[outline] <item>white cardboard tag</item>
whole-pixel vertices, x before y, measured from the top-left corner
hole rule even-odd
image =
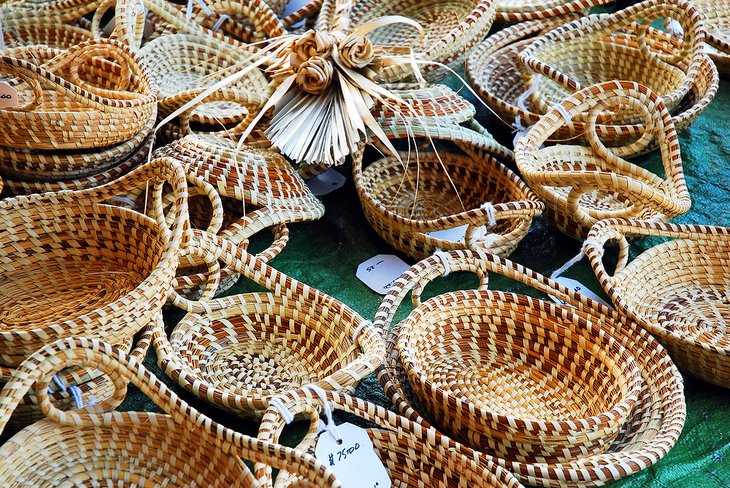
[[[346,181],[346,177],[334,169],[330,168],[316,176],[306,181],[306,184],[315,196],[323,196],[335,191],[343,187]]]
[[[311,0],[290,0],[284,11],[283,16],[284,18],[297,11],[301,8],[305,6]],[[304,19],[294,24],[290,27],[295,29],[303,26],[307,19]]]
[[[19,106],[18,95],[17,90],[6,82],[0,82],[0,108],[13,108]]]
[[[454,228],[430,232],[426,232],[426,235],[435,238],[454,242],[465,243],[465,236],[468,226],[469,225],[462,225]]]
[[[339,444],[329,432],[322,433],[319,437],[315,452],[316,458],[327,466],[331,468],[344,487],[351,488],[390,488],[391,481],[385,468],[373,449],[373,444],[365,430],[350,423],[344,423],[336,427],[343,441]]]
[[[379,254],[367,260],[359,265],[355,276],[375,292],[383,295],[387,294],[394,281],[411,267],[395,255],[391,255]]]
[[[612,309],[612,306],[580,282],[576,280],[560,276],[553,280],[567,287],[584,296],[600,303]],[[555,302],[562,305],[569,305],[568,303],[553,296],[549,297]]]

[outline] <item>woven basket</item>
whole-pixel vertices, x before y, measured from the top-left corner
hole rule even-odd
[[[5,129],[0,135],[0,145],[17,148],[48,150],[70,149],[75,150],[103,147],[123,143],[144,129],[156,108],[156,88],[129,49],[114,41],[101,40],[84,42],[39,65],[17,57],[0,56],[0,70],[4,75],[20,79],[15,87],[18,91],[19,107],[0,110],[0,121]]]
[[[43,15],[34,10],[14,8],[7,11],[8,15],[3,18],[3,24],[2,28],[5,47],[3,54],[7,55],[17,48],[31,46],[42,46],[57,49],[66,49],[86,41],[93,39],[92,33],[87,29],[62,23],[53,15]]]
[[[568,98],[541,118],[516,145],[515,154],[517,165],[530,187],[547,205],[546,213],[558,229],[570,236],[580,239],[585,237],[593,224],[598,220],[611,217],[637,218],[649,221],[666,221],[689,210],[691,202],[684,178],[678,139],[669,115],[661,99],[647,88],[632,82],[613,81],[589,87]],[[592,127],[600,111],[617,109],[643,112],[648,129],[641,138],[625,146],[606,148]],[[572,117],[578,114],[587,114],[588,129],[586,136],[591,146],[562,144],[540,148],[564,123],[566,117]],[[634,154],[648,145],[655,137],[658,139],[664,171],[663,178],[621,158],[625,154]]]
[[[520,22],[530,20],[550,18],[568,14],[576,13],[580,14],[593,7],[612,3],[612,0],[495,0],[496,12],[496,19],[503,22]]]
[[[601,284],[620,311],[642,325],[664,345],[681,371],[726,388],[730,388],[730,334],[727,326],[730,321],[730,302],[728,292],[730,285],[730,264],[728,260],[730,249],[730,228],[690,225],[677,225],[610,219],[596,224],[589,234],[586,251]],[[626,237],[657,236],[674,239],[658,245],[642,253],[629,263],[629,245]],[[609,275],[602,261],[603,245],[612,241],[618,241],[620,245],[619,261],[614,272]]]
[[[487,135],[459,126],[408,127],[393,125],[386,130],[390,138],[427,137],[434,141],[453,141],[461,151],[451,149],[423,150],[399,153],[402,162],[393,156],[386,156],[363,169],[363,150],[355,155],[353,161],[353,178],[367,220],[377,233],[389,244],[412,257],[421,258],[438,249],[463,249],[469,247],[486,249],[499,254],[510,254],[527,233],[533,218],[541,214],[544,206],[519,178],[497,159],[504,159],[506,151]],[[464,226],[464,240],[458,241],[459,237],[434,233]],[[490,209],[484,206],[488,201],[492,204]],[[488,226],[488,236],[482,231]]]
[[[245,417],[258,416],[266,409],[272,396],[307,383],[314,383],[327,390],[353,389],[361,379],[375,370],[385,353],[381,337],[354,311],[336,299],[286,276],[222,238],[208,235],[200,238],[201,246],[237,272],[276,293],[249,293],[202,302],[190,302],[178,297],[174,303],[194,312],[181,319],[168,340],[161,327],[156,330],[154,341],[160,367],[175,381],[200,398]]]
[[[697,7],[701,14],[705,23],[706,33],[706,40],[709,49],[708,51],[710,56],[716,64],[721,73],[726,76],[730,76],[730,5],[726,2],[714,0],[694,0],[693,4]]]
[[[0,206],[5,225],[0,234],[2,266],[0,321],[0,363],[13,367],[41,346],[58,338],[78,336],[102,336],[116,344],[132,336],[156,317],[169,294],[177,266],[179,248],[183,240],[183,227],[187,225],[187,186],[182,168],[171,159],[158,159],[114,182],[97,188],[82,191],[50,193],[2,200]],[[172,229],[168,229],[161,211],[152,212],[156,220],[131,210],[99,203],[148,182],[160,187],[166,179],[172,186],[177,197]]]
[[[432,427],[427,428],[374,404],[342,393],[326,392],[325,399],[334,410],[349,414],[375,425],[367,429],[375,451],[386,469],[393,487],[423,486],[444,488],[454,486],[474,486],[494,488],[517,488],[522,486],[512,474],[500,467],[492,460],[443,436]],[[297,448],[314,455],[319,429],[319,410],[323,401],[308,389],[285,393],[279,397],[282,406],[294,415],[305,415],[310,420],[310,428]],[[259,431],[258,439],[269,442],[278,443],[286,422],[278,409],[270,407],[264,416]],[[302,479],[287,472],[279,472],[273,484],[271,467],[260,464],[255,467],[256,477],[268,486],[274,485],[278,488],[296,485]]]
[[[293,449],[261,441],[235,432],[203,416],[179,398],[136,360],[107,344],[93,339],[66,339],[46,346],[21,365],[0,395],[0,426],[4,426],[16,406],[34,385],[46,418],[21,431],[0,448],[0,455],[4,461],[0,467],[0,479],[3,486],[178,486],[201,487],[261,487],[241,458],[270,465],[278,469],[290,469],[304,476],[309,482],[305,486],[340,486],[330,472],[312,456]],[[90,365],[103,369],[117,387],[112,400],[122,400],[129,381],[136,385],[168,414],[144,412],[112,412],[113,402],[104,402],[94,407],[68,412],[59,411],[48,399],[46,388],[57,371],[72,365]]]
[[[480,252],[453,251],[448,254],[448,269],[452,271],[482,269],[477,273],[482,279],[483,289],[487,273],[496,273],[525,284],[541,292],[552,295],[567,302],[568,306],[557,306],[569,314],[576,313],[595,327],[599,327],[633,355],[641,371],[643,385],[639,400],[621,430],[620,434],[604,453],[585,457],[564,463],[529,463],[496,459],[499,464],[515,473],[523,483],[538,486],[566,486],[577,487],[601,485],[624,477],[653,465],[673,447],[684,425],[685,407],[682,379],[665,350],[640,326],[601,304],[593,301],[545,277],[502,258]],[[435,419],[431,418],[413,393],[395,343],[398,330],[397,325],[387,343],[388,356],[384,365],[378,371],[378,377],[384,389],[404,416],[428,428]],[[417,264],[397,280],[384,300],[375,317],[375,326],[382,330],[388,330],[398,307],[408,290],[413,287],[412,278],[419,275],[430,279],[445,272],[444,260],[432,257]],[[415,286],[413,295],[419,300],[426,282],[422,281]],[[493,292],[494,296],[505,295],[500,292]]]
[[[525,84],[531,92],[530,99],[540,113],[544,113],[554,104],[583,87],[610,80],[628,80],[645,85],[660,96],[669,110],[674,110],[689,91],[697,76],[702,57],[702,44],[704,40],[704,31],[699,13],[688,0],[647,0],[610,15],[602,14],[585,17],[553,30],[523,49],[518,58],[525,66]],[[684,29],[684,42],[680,50],[667,54],[653,48],[647,37],[648,23],[653,20],[667,17],[677,20]],[[617,31],[624,31],[634,34],[638,43],[636,47],[610,41],[610,34]],[[620,115],[620,120],[629,123],[636,123],[635,113],[629,110]]]
[[[534,42],[534,36],[539,36],[568,20],[557,18],[546,21],[533,21],[515,25],[494,34],[472,51],[467,60],[466,73],[472,85],[484,101],[509,125],[527,127],[537,123],[542,113],[529,101],[529,95],[518,56],[522,49]],[[718,89],[719,77],[712,60],[703,53],[698,70],[690,91],[674,111],[672,119],[678,132],[689,127],[713,99]],[[613,120],[596,124],[595,129],[607,146],[623,145],[640,137],[646,128],[641,124],[620,124]],[[668,36],[657,30],[647,32],[647,38],[654,48],[668,54],[681,50],[682,41]],[[565,124],[553,138],[583,142],[587,124],[578,119]],[[610,37],[614,43],[622,43],[637,47],[636,36],[628,33],[611,33]],[[656,148],[656,144],[651,144],[640,152],[648,152]],[[687,69],[686,65],[680,62],[681,69]]]
[[[36,16],[41,22],[50,20],[60,22],[69,22],[74,21],[94,11],[101,2],[101,0],[22,0],[14,1],[4,2],[3,23],[7,17],[24,16]]]

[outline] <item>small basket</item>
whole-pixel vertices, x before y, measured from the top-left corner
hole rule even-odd
[[[107,344],[94,339],[66,339],[46,346],[34,354],[19,367],[0,395],[0,429],[4,426],[15,408],[34,384],[45,419],[22,430],[1,447],[0,483],[6,487],[63,485],[84,486],[169,486],[246,488],[263,486],[254,477],[242,458],[297,472],[310,482],[307,486],[340,487],[334,476],[324,465],[306,453],[239,434],[203,416],[179,398],[136,360]],[[78,365],[100,368],[111,378],[117,389],[111,399],[93,407],[65,412],[58,409],[49,401],[47,389],[55,373],[63,368]],[[114,405],[123,399],[129,381],[136,385],[168,414],[145,412],[113,412]]]
[[[682,378],[666,352],[653,337],[637,324],[618,314],[613,310],[526,268],[494,255],[470,251],[451,251],[445,259],[432,257],[418,263],[397,280],[384,299],[376,315],[374,323],[377,329],[388,331],[400,303],[412,287],[414,299],[419,300],[427,281],[420,281],[413,287],[413,278],[420,275],[430,280],[446,271],[474,270],[476,266],[483,285],[488,272],[502,275],[543,293],[551,295],[565,301],[568,306],[557,306],[569,314],[577,314],[629,351],[640,368],[643,384],[639,400],[631,412],[619,435],[604,453],[585,457],[562,463],[530,463],[494,458],[497,463],[513,472],[523,483],[536,486],[567,487],[598,486],[627,476],[649,467],[661,459],[675,444],[684,424],[686,412]],[[383,367],[378,370],[379,381],[402,415],[428,429],[434,422],[411,389],[405,369],[395,344],[400,329],[396,324],[387,341],[387,356]],[[501,292],[493,292],[495,296],[501,296]]]
[[[669,110],[673,111],[690,90],[698,73],[702,57],[704,31],[699,13],[688,0],[646,0],[612,14],[592,15],[560,27],[539,38],[522,50],[518,57],[525,67],[525,83],[530,92],[531,101],[539,113],[545,113],[554,104],[584,87],[612,80],[632,81],[646,86],[659,95]],[[667,54],[654,48],[647,38],[648,24],[653,20],[667,17],[677,20],[684,29],[684,40],[680,50]],[[637,46],[611,42],[610,35],[618,31],[624,31],[636,35]],[[634,123],[638,120],[635,113],[628,109],[619,120],[626,123]]]
[[[519,178],[497,159],[511,159],[511,153],[500,146],[490,136],[457,125],[420,127],[409,127],[394,124],[386,131],[391,138],[427,137],[431,141],[453,141],[461,152],[450,149],[407,151],[399,152],[401,161],[393,156],[386,156],[363,169],[364,152],[360,151],[353,159],[353,178],[367,220],[377,233],[387,242],[398,250],[416,258],[428,256],[438,249],[463,249],[469,247],[483,248],[499,254],[510,254],[527,233],[533,218],[542,213],[543,205]],[[456,235],[463,226],[463,240]],[[454,235],[442,233],[450,229]],[[489,225],[488,234],[483,229]]]
[[[514,23],[531,20],[551,18],[574,13],[581,14],[590,8],[611,3],[614,0],[495,0],[496,10],[496,18],[498,21]]]
[[[432,427],[427,428],[372,403],[337,392],[325,392],[325,398],[319,398],[308,389],[285,393],[279,397],[280,405],[293,415],[305,415],[310,420],[310,428],[296,449],[313,454],[317,443],[320,423],[319,409],[324,400],[335,410],[352,415],[374,425],[367,430],[375,451],[385,467],[393,486],[423,486],[443,488],[454,486],[476,486],[488,488],[521,488],[522,486],[511,473],[497,465],[495,461],[443,436]],[[270,407],[263,418],[257,439],[277,444],[285,425],[285,421],[280,410]],[[301,478],[286,472],[279,472],[275,480],[275,487],[297,486]],[[256,477],[268,486],[274,486],[271,467],[259,463],[255,468]],[[331,435],[325,432],[320,435]]]
[[[601,284],[620,311],[639,323],[665,346],[681,371],[723,387],[730,388],[730,296],[727,291],[730,286],[730,228],[693,225],[678,225],[614,219],[600,221],[593,227],[586,242],[586,252]],[[629,245],[626,237],[656,236],[673,239],[645,251],[629,263]],[[603,263],[603,244],[618,240],[620,248],[619,260],[614,272],[610,276]]]
[[[0,292],[3,298],[0,307],[0,364],[15,366],[41,346],[58,338],[78,336],[101,336],[114,343],[122,342],[153,321],[166,301],[175,275],[185,228],[189,227],[187,205],[187,186],[183,169],[172,159],[158,159],[111,183],[94,189],[33,195],[0,201],[4,226],[0,232],[1,280]],[[176,194],[176,207],[170,231],[158,204],[153,210],[154,219],[127,209],[101,203],[149,181],[151,187],[161,188],[166,179]]]
[[[211,300],[203,303],[189,302],[178,297],[173,303],[192,312],[180,321],[168,339],[163,329],[157,328],[154,340],[160,366],[166,374],[196,396],[245,417],[260,416],[267,407],[270,399],[283,391],[311,383],[328,390],[353,390],[359,381],[378,367],[385,353],[382,339],[374,329],[354,311],[336,299],[286,276],[222,238],[210,235],[203,237],[200,231],[195,231],[200,247],[239,273],[276,293],[249,293]]]
[[[516,145],[515,154],[517,165],[530,187],[547,205],[546,213],[560,231],[577,239],[583,239],[596,221],[604,218],[615,217],[637,218],[648,221],[665,221],[685,213],[691,207],[691,200],[685,183],[678,139],[672,121],[662,100],[647,88],[632,82],[612,81],[589,87],[566,99],[540,119]],[[600,139],[593,127],[600,112],[627,109],[643,114],[647,129],[639,139],[624,146],[607,148]],[[585,135],[591,146],[584,146],[561,143],[541,148],[567,121],[581,114],[586,114],[588,128]],[[664,179],[621,158],[626,154],[634,154],[649,145],[657,137],[664,169]]]

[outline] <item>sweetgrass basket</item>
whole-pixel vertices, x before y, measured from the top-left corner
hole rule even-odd
[[[697,7],[701,14],[705,23],[706,31],[706,41],[708,45],[710,56],[716,64],[719,70],[726,76],[730,76],[730,6],[725,2],[710,0],[696,0],[692,3]]]
[[[515,154],[517,165],[530,187],[547,205],[546,213],[558,229],[570,236],[583,240],[596,220],[613,217],[637,218],[648,221],[666,221],[689,210],[691,202],[684,178],[678,139],[672,121],[662,100],[648,88],[632,82],[614,81],[591,86],[566,99],[548,112],[516,143]],[[622,146],[607,148],[593,129],[599,114],[627,109],[643,114],[646,130],[639,139]],[[586,116],[588,146],[563,143],[541,147],[569,120],[580,115]],[[623,159],[624,154],[635,154],[651,144],[655,137],[658,141],[664,172],[662,177]]]
[[[590,8],[611,3],[611,0],[495,0],[496,14],[496,19],[503,22],[521,22],[529,20],[552,18],[574,13],[581,14]]]
[[[730,321],[730,264],[727,259],[730,248],[730,229],[719,227],[654,223],[631,220],[607,219],[596,224],[591,231],[586,246],[586,251],[597,277],[619,311],[639,323],[665,346],[681,371],[726,388],[730,388],[730,336],[727,325]],[[646,236],[672,238],[645,251],[629,262],[629,246],[627,238]],[[610,275],[603,262],[603,245],[618,241],[620,249],[618,264]]]
[[[101,341],[77,338],[61,340],[45,346],[21,364],[0,394],[0,426],[4,426],[18,404],[34,385],[46,418],[22,430],[0,448],[0,454],[4,461],[0,467],[0,479],[4,487],[69,485],[118,486],[129,484],[137,486],[261,487],[242,458],[297,472],[308,481],[305,486],[341,486],[327,469],[312,456],[300,451],[255,439],[235,432],[207,418],[189,406],[133,358]],[[117,388],[112,398],[93,407],[65,412],[56,408],[49,399],[47,390],[56,372],[70,366],[89,366],[101,369],[111,378]],[[112,412],[114,403],[123,398],[130,380],[168,414],[144,412]]]
[[[286,393],[278,397],[280,407],[269,407],[261,422],[257,439],[277,443],[286,424],[280,408],[285,408],[289,414],[308,417],[310,426],[306,435],[296,448],[313,454],[318,438],[321,406],[326,401],[332,410],[352,415],[371,424],[367,431],[377,455],[383,463],[394,487],[423,486],[443,488],[456,485],[496,488],[518,488],[522,486],[511,473],[497,465],[495,461],[447,438],[432,427],[425,428],[418,424],[377,405],[343,393],[326,392],[324,398],[320,398],[307,388]],[[275,479],[275,487],[296,486],[302,479],[288,472],[279,472]],[[256,477],[272,487],[272,469],[268,466],[259,463],[255,470]]]
[[[412,287],[414,298],[418,301],[428,280],[447,271],[476,270],[483,286],[488,272],[505,276],[538,291],[565,301],[568,305],[558,307],[569,313],[575,313],[602,330],[631,353],[639,366],[643,383],[639,399],[617,437],[602,454],[592,455],[561,463],[551,462],[522,462],[493,458],[502,466],[513,472],[523,483],[536,486],[569,487],[599,486],[625,477],[655,464],[673,447],[683,427],[686,413],[682,378],[666,352],[653,337],[638,324],[611,309],[522,266],[497,256],[476,251],[450,251],[445,259],[432,257],[416,264],[397,281],[383,300],[374,320],[375,327],[388,332],[400,303]],[[387,356],[384,364],[377,372],[381,384],[402,415],[429,428],[437,419],[431,417],[413,392],[395,342],[400,328],[395,325],[387,340]],[[423,276],[427,279],[413,284],[414,276]],[[503,293],[494,291],[496,297]]]
[[[222,238],[195,231],[198,246],[235,271],[272,291],[268,293],[249,293],[194,303],[177,296],[173,303],[192,312],[180,321],[168,339],[165,331],[158,327],[153,342],[160,366],[166,374],[186,389],[202,399],[245,417],[260,416],[267,407],[270,399],[283,391],[311,383],[328,390],[353,390],[359,381],[380,365],[385,352],[382,338],[362,317],[338,300],[280,273],[260,259],[251,255]]]

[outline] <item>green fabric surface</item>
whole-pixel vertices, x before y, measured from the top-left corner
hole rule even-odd
[[[321,221],[290,226],[291,238],[286,249],[271,263],[278,269],[345,302],[366,318],[372,319],[382,298],[354,277],[358,264],[375,255],[395,252],[371,230],[364,218],[347,167],[340,170],[349,178],[345,187],[323,198],[327,213]],[[673,450],[653,467],[611,485],[617,487],[730,487],[730,392],[686,376],[687,419],[682,435]],[[680,135],[685,174],[693,200],[692,210],[674,222],[730,226],[730,137],[730,82],[723,81],[715,100],[693,126]],[[549,273],[578,253],[579,243],[555,231],[545,219],[539,217],[511,259],[542,273]],[[186,393],[162,375],[155,363],[154,352],[149,353],[145,363],[194,406],[222,423],[243,433],[255,434],[256,424],[224,413]],[[474,276],[456,274],[436,280],[427,290],[427,295],[476,285]],[[355,393],[362,398],[392,408],[376,379],[372,375],[363,381]],[[479,106],[478,119],[504,143],[511,146],[512,135],[483,107]],[[566,274],[579,280],[598,293],[601,289],[585,259]],[[133,387],[121,409],[129,410],[158,410]],[[525,287],[504,278],[489,281],[493,288],[525,292]],[[638,160],[654,171],[661,167],[659,154],[653,153]],[[164,314],[169,331],[182,316],[180,312],[169,310]],[[632,252],[639,252],[657,243],[648,238],[633,245]],[[258,289],[241,280],[230,293]],[[292,444],[298,433],[296,427],[290,430],[288,441]],[[453,77],[447,82],[454,88],[459,88],[459,81]],[[253,247],[263,248],[266,240],[261,238]],[[402,307],[400,318],[406,315],[409,309]],[[408,263],[413,264],[413,259],[401,256]],[[462,93],[470,99],[465,89]]]

